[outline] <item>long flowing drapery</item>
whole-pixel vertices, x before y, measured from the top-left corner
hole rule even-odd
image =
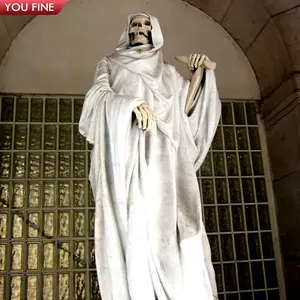
[[[128,25],[134,15],[130,15],[118,46],[113,54],[100,60],[96,71],[94,83],[86,95],[79,126],[80,133],[93,145],[89,178],[91,183],[96,204],[95,223],[95,247],[97,268],[102,300],[154,300],[156,296],[160,300],[195,300],[201,299],[210,300],[217,299],[215,276],[212,264],[209,244],[202,220],[200,195],[196,173],[208,152],[220,118],[221,106],[217,90],[214,72],[206,69],[203,87],[198,91],[188,117],[184,111],[186,98],[190,83],[182,78],[174,67],[164,63],[161,48],[163,44],[163,36],[157,19],[151,15],[153,47],[143,46],[132,49],[128,47]],[[132,116],[133,109],[145,101],[155,113],[157,118],[150,133],[137,128]]]

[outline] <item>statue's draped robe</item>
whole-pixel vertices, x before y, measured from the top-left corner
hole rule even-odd
[[[97,271],[103,300],[154,300],[156,295],[159,300],[210,300],[217,299],[215,278],[208,241],[202,219],[200,194],[196,174],[208,151],[215,133],[220,117],[221,106],[217,90],[214,72],[206,69],[204,86],[198,92],[188,116],[184,112],[187,94],[190,83],[182,78],[173,67],[163,62],[161,48],[163,40],[158,20],[151,15],[153,46],[150,50],[141,45],[142,53],[128,48],[128,27],[124,30],[118,48],[111,56],[101,59],[97,67],[94,84],[87,94],[85,99],[79,126],[80,133],[93,145],[91,156],[90,180],[96,205],[95,222],[95,248]],[[157,116],[151,131],[147,132],[137,128],[132,112],[135,107],[143,102],[147,103]]]

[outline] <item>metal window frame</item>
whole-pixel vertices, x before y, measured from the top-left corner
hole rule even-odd
[[[274,252],[274,259],[265,259],[262,252],[262,248],[261,235],[259,234],[261,259],[257,260],[262,262],[265,289],[260,289],[263,291],[273,290],[273,288],[267,288],[266,277],[266,273],[264,265],[265,261],[275,261],[277,274],[279,294],[281,300],[286,300],[285,287],[282,259],[280,248],[276,211],[270,168],[265,132],[262,120],[259,114],[257,114],[257,126],[252,126],[258,128],[261,149],[257,152],[261,152],[262,156],[262,161],[264,169],[264,174],[261,176],[252,175],[248,177],[253,180],[256,178],[264,178],[266,187],[267,201],[271,225],[271,229]],[[238,148],[236,129],[238,127],[253,127],[247,123],[246,111],[245,104],[244,107],[244,114],[246,119],[246,123],[243,125],[237,125],[235,122],[234,112],[232,107],[233,103],[254,103],[258,106],[259,100],[231,99],[221,99],[223,103],[232,103],[231,108],[233,123],[233,125],[225,124],[226,127],[233,127],[234,131],[236,150],[226,150],[229,152],[235,152],[237,156],[237,161],[239,173],[238,178],[242,179],[248,176],[241,176],[240,162],[238,158],[238,152],[246,152],[250,154],[255,151],[251,150],[249,134],[247,130],[247,142],[250,149],[241,151]],[[212,263],[215,265],[220,264],[235,263],[235,271],[237,282],[237,290],[232,292],[225,291],[224,269],[221,267],[222,277],[223,292],[219,293],[224,295],[224,299],[226,299],[226,295],[239,293],[239,283],[238,272],[236,263],[239,262],[236,258],[235,247],[233,246],[235,260],[233,261],[222,261],[222,252],[220,236],[223,232],[217,231],[218,237],[219,253],[221,257],[218,263]],[[219,152],[226,153],[225,146],[224,132],[221,129],[223,150],[213,150],[210,148],[211,157],[210,159],[213,173],[212,177],[202,177],[200,171],[198,175],[200,189],[202,197],[202,178],[210,178],[214,179],[218,178],[222,178],[226,180],[226,185],[228,188],[228,177],[227,175],[219,177],[214,175],[213,152]],[[245,214],[245,206],[250,203],[245,203],[243,197],[244,197],[242,192],[242,202],[244,217],[244,222],[245,232],[251,232],[247,230]],[[231,225],[231,231],[224,234],[230,233],[233,237],[233,244],[234,246],[234,234],[239,232],[233,231],[232,213],[229,209]],[[204,208],[208,206],[218,207],[223,205],[215,202],[214,204],[203,204],[203,208],[202,212],[204,218]],[[252,290],[242,290],[242,292],[252,292],[252,296],[254,300],[254,292],[260,291],[259,289],[254,289],[252,280],[251,281]],[[256,212],[258,218],[258,206],[259,204],[256,198],[255,185],[253,182]],[[248,260],[243,262],[249,262],[250,272],[250,278],[252,279],[251,262],[256,261],[249,257]],[[216,213],[217,227],[220,228],[219,223],[219,213],[217,208]],[[249,247],[248,238],[246,234],[247,247],[248,257],[249,255]],[[250,159],[251,169],[251,173],[254,174],[253,170],[252,159]],[[230,201],[223,206],[227,206],[231,207],[233,205]],[[225,157],[224,162],[225,166],[225,170],[227,170],[227,162]],[[216,188],[214,185],[214,197],[216,200]],[[227,187],[227,196],[230,200],[229,190]],[[259,229],[257,231],[258,233],[266,232]],[[222,127],[224,125],[221,120],[219,126]],[[266,299],[273,300],[268,298],[268,294],[266,292]],[[240,299],[240,294],[237,298]],[[212,233],[214,236],[216,233]]]
[[[13,118],[12,122],[4,122],[12,125],[12,144],[15,140],[15,124],[27,124],[27,149],[23,150],[15,150],[13,144],[11,150],[1,150],[0,152],[11,152],[10,169],[10,178],[7,180],[11,188],[14,182],[25,181],[27,185],[29,181],[34,181],[39,182],[42,190],[44,181],[55,182],[57,188],[59,181],[71,181],[71,195],[73,191],[74,181],[78,180],[88,182],[89,159],[88,155],[90,151],[86,143],[85,150],[74,150],[74,125],[79,124],[74,122],[74,99],[83,99],[83,95],[60,95],[20,94],[16,95],[8,94],[0,94],[1,104],[3,97],[14,97],[14,105]],[[261,119],[258,117],[258,128],[261,147],[262,158],[264,169],[264,175],[267,192],[267,196],[273,241],[275,258],[280,296],[281,300],[286,300],[284,284],[282,260],[280,250],[276,213],[270,168],[267,151],[265,132]],[[72,257],[70,259],[70,268],[61,270],[57,264],[52,271],[47,272],[42,268],[35,272],[28,271],[23,265],[23,271],[17,272],[7,268],[4,272],[0,271],[0,275],[6,275],[5,299],[9,300],[11,276],[11,274],[18,275],[23,279],[29,275],[37,275],[38,284],[37,293],[37,299],[41,298],[43,293],[42,278],[44,274],[55,275],[57,281],[59,274],[69,274],[69,299],[75,299],[74,290],[75,273],[84,272],[86,276],[86,295],[91,296],[91,283],[90,281],[92,274],[97,269],[88,267],[81,269],[74,269],[74,263]],[[29,178],[29,161],[28,159],[29,153],[41,153],[40,169],[41,173],[44,165],[44,153],[51,152],[55,153],[56,161],[56,176],[50,179],[44,178],[42,173],[39,180],[33,180]],[[75,178],[71,175],[67,178],[59,178],[59,153],[71,153],[71,160],[70,169],[72,174],[74,166],[74,152],[85,152],[85,178]],[[64,239],[57,235],[50,239],[54,241],[54,254],[57,261],[57,256],[59,252],[57,248],[57,240],[69,242],[71,253],[74,253],[74,242],[83,240],[86,246],[84,253],[86,262],[89,261],[90,242],[95,239],[88,236],[77,238],[74,235]],[[29,130],[32,125],[39,125],[43,126],[42,131],[42,140],[41,149],[37,150],[32,150],[28,149],[30,136]],[[19,179],[13,178],[14,158],[14,153],[26,153],[26,160],[25,175],[23,179]],[[61,124],[71,126],[71,150],[59,150],[59,129]],[[41,98],[43,102],[43,117],[42,122],[30,122],[31,98]],[[28,111],[27,122],[15,122],[17,97],[24,97],[28,98]],[[56,150],[44,150],[45,132],[45,124],[50,125],[56,125]],[[57,99],[57,123],[45,122],[46,108],[46,99]],[[71,103],[71,123],[60,123],[60,99],[70,99]],[[9,261],[11,257],[11,244],[16,241],[12,236],[12,212],[8,207],[7,236],[6,240],[0,240],[0,242],[7,241],[6,260]],[[87,217],[93,208],[89,204],[87,198],[84,207],[75,207],[73,202],[67,209],[73,210],[70,214],[70,232],[74,224],[73,218],[76,211],[88,210]],[[23,226],[23,236],[19,243],[23,243],[23,259],[27,258],[27,226]],[[223,292],[225,300],[228,294],[240,292],[239,287],[235,248],[233,247],[235,261],[226,261],[225,263],[234,263],[237,282],[237,290],[234,292]],[[48,210],[54,212],[56,217],[55,224],[57,231],[59,222],[58,213],[61,209],[56,202],[56,205]],[[222,99],[222,102],[238,103],[245,102],[257,103],[257,100],[242,100]],[[42,221],[44,213],[47,209],[40,203],[37,210]],[[24,207],[21,208],[26,219],[30,209],[25,199]],[[26,280],[22,280],[21,295],[26,297],[27,293],[26,286]],[[58,299],[58,287],[53,280],[53,297]],[[216,207],[217,225],[219,229],[219,213],[217,208],[222,205],[216,203],[211,206]],[[40,244],[40,252],[45,241],[41,235],[37,238],[36,242]],[[218,178],[214,173],[212,152],[218,152],[210,150],[211,154],[211,163],[213,175],[212,179]],[[234,240],[233,222],[231,209],[230,211],[231,233]],[[222,233],[218,230],[219,253],[222,254],[221,242],[220,237]],[[225,147],[224,134],[222,129],[222,137],[223,149],[219,151],[226,154]],[[237,158],[239,174],[236,178],[246,178],[240,174],[240,162]],[[269,290],[266,284],[266,275],[264,270],[264,277],[265,287],[263,291]],[[222,273],[223,286],[225,290],[224,273],[223,267],[221,268]],[[202,186],[201,175],[199,172],[199,183],[202,194]],[[88,234],[88,222],[85,222],[85,233]],[[88,184],[85,185],[85,195],[88,196]],[[251,288],[252,296],[254,297],[253,283],[251,281]],[[237,146],[237,135],[234,129],[235,143]],[[226,175],[221,179],[225,179],[228,187],[228,176]],[[255,202],[257,216],[258,214],[258,201]],[[245,233],[247,233],[246,220],[244,216]],[[247,130],[247,142],[250,147],[249,135]],[[230,151],[236,153],[238,158],[239,149]],[[242,201],[244,215],[245,217],[245,203]],[[263,258],[263,252],[261,255],[261,262],[268,260]],[[259,234],[261,252],[262,252],[261,236]],[[216,188],[214,185],[214,196],[216,200]],[[253,171],[252,160],[250,160],[252,175]],[[227,196],[230,200],[229,190],[227,187]],[[251,271],[251,260],[249,257],[250,273]],[[2,112],[2,105],[0,105],[0,117]],[[237,127],[234,120],[233,129]],[[227,169],[227,163],[225,158],[225,169]],[[203,208],[209,206],[208,204],[203,204]],[[247,250],[249,254],[249,246],[247,242]],[[232,107],[233,121],[234,119],[234,112]],[[246,117],[245,104],[244,106],[244,113]],[[251,149],[244,151],[251,153]],[[247,120],[244,126],[248,127]],[[249,178],[255,179],[254,175]],[[230,201],[227,205],[231,207]],[[222,257],[220,263],[223,264]],[[12,199],[8,200],[12,203]],[[259,228],[257,232],[261,232]],[[266,299],[268,299],[267,292]]]
[[[278,225],[276,204],[275,201],[275,196],[273,188],[273,183],[271,169],[268,152],[267,144],[265,127],[261,116],[258,117],[259,133],[260,141],[263,158],[264,173],[266,185],[268,202],[269,204],[269,211],[271,226],[273,234],[272,233],[273,240],[274,250],[278,281],[280,296],[280,300],[286,300],[286,289],[285,284],[283,262],[280,241]]]

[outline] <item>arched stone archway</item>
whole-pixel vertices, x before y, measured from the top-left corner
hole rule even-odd
[[[215,0],[211,1],[203,0],[187,0],[186,2],[200,9],[210,16],[223,27],[224,27],[240,46],[247,56],[252,65],[258,79],[263,97],[269,96],[285,80],[294,72],[298,72],[300,68],[299,43],[300,34],[297,28],[297,23],[300,18],[300,0],[291,0],[287,1],[283,0],[251,0],[247,1],[243,0],[225,0],[219,1]],[[1,42],[0,51],[0,60],[2,60],[14,39],[18,34],[33,18],[33,16],[1,16],[0,21],[0,38]]]
[[[102,2],[94,1],[85,4],[80,1],[72,1],[67,4],[59,16],[52,18],[45,16],[38,16],[27,25],[15,39],[2,63],[2,67],[0,71],[2,91],[10,93],[19,93],[85,94],[89,87],[94,75],[95,66],[101,57],[109,55],[115,47],[123,29],[128,14],[135,10],[146,11],[153,14],[159,19],[164,37],[163,53],[165,61],[174,65],[183,76],[189,77],[189,72],[186,66],[174,60],[176,55],[188,55],[196,50],[207,54],[211,59],[217,61],[218,65],[216,70],[219,92],[222,99],[261,99],[260,91],[255,74],[247,58],[231,36],[218,24],[201,11],[180,1],[164,0],[165,6],[161,6],[161,1],[153,0],[146,4],[138,0],[127,1],[126,7],[121,0],[102,0]],[[118,5],[119,11],[114,10]]]

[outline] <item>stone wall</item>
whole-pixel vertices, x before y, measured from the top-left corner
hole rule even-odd
[[[265,125],[269,157],[271,165],[273,177],[273,186],[276,200],[278,225],[284,267],[287,298],[292,300],[298,298],[300,293],[300,190],[300,92],[300,74],[296,73],[287,80],[268,98],[264,102],[262,109],[262,113]]]

